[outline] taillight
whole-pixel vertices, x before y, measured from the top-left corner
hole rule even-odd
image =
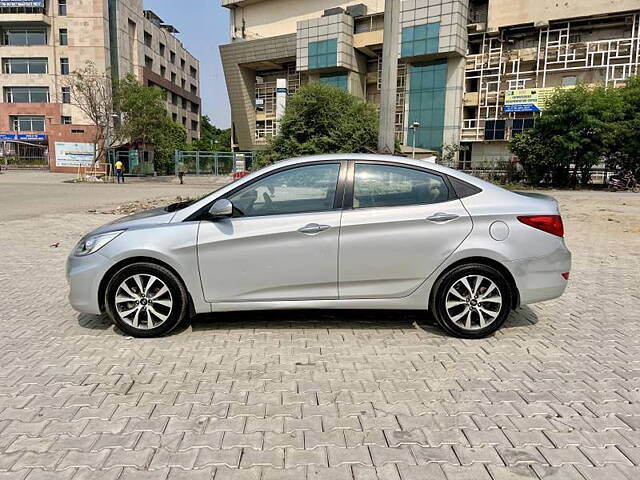
[[[518,221],[535,228],[560,237],[564,237],[564,229],[562,220],[560,215],[539,215],[535,216],[518,216]]]
[[[566,272],[561,274],[564,279],[568,281],[570,277],[570,272]]]

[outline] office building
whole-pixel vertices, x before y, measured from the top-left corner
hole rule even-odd
[[[418,121],[415,142],[420,149],[434,151],[446,144],[461,143],[469,149],[460,156],[463,166],[489,161],[511,159],[506,143],[513,135],[531,127],[544,108],[545,98],[557,87],[570,87],[578,82],[618,85],[631,75],[640,73],[640,3],[636,0],[517,0],[400,0],[400,32],[398,36],[398,72],[394,134],[407,151],[412,144],[414,131],[410,126]],[[385,0],[346,1],[262,0],[221,0],[230,13],[230,43],[220,47],[230,99],[235,140],[239,149],[264,149],[268,137],[276,133],[277,123],[285,102],[277,100],[278,92],[292,94],[304,83],[318,82],[336,86],[376,104],[380,103]]]

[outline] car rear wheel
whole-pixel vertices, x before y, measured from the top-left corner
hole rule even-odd
[[[169,270],[156,264],[142,262],[126,266],[120,270],[112,277],[107,285],[105,302],[109,316],[120,329],[131,336],[140,337],[152,337],[164,335],[176,328],[188,316],[188,295],[179,278]]]
[[[439,279],[434,286],[434,293],[431,303],[431,307],[437,321],[445,330],[454,335],[465,338],[482,338],[495,332],[504,324],[510,312],[512,293],[509,283],[499,271],[491,267],[481,264],[470,264],[457,267],[448,272]]]

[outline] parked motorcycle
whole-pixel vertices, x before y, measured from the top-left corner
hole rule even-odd
[[[627,176],[618,174],[610,177],[608,183],[609,191],[615,192],[616,191],[625,191],[630,190],[635,193],[639,193],[640,189],[636,180],[634,176]]]

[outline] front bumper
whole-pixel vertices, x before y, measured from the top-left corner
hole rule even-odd
[[[101,311],[98,292],[101,280],[110,267],[111,262],[108,258],[98,252],[82,257],[73,256],[73,253],[68,257],[66,267],[66,277],[70,288],[69,297],[69,301],[73,309],[81,313],[96,314],[100,314]]]
[[[505,263],[513,275],[520,294],[520,301],[522,305],[545,301],[560,297],[566,289],[568,282],[561,274],[571,271],[571,254],[564,244],[549,255],[509,262]]]

